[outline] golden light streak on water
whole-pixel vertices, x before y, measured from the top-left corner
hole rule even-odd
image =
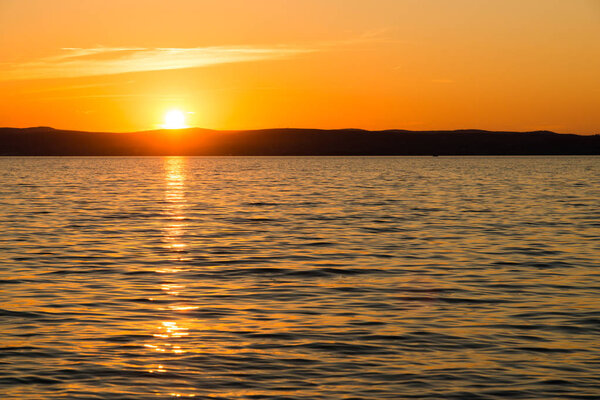
[[[186,177],[185,173],[186,159],[182,157],[167,157],[163,160],[164,172],[164,213],[166,221],[162,229],[163,233],[163,248],[169,252],[171,261],[178,261],[182,259],[181,254],[185,253],[187,245],[184,239],[185,232],[187,227],[186,218],[186,208],[188,207],[185,190]],[[159,353],[183,354],[187,352],[177,341],[189,335],[189,328],[181,325],[188,323],[184,318],[170,321],[159,321],[152,335],[157,342],[150,344],[145,344],[145,347]],[[186,286],[178,282],[177,274],[184,270],[180,268],[158,266],[157,272],[164,275],[165,281],[158,286],[156,296],[150,300],[155,301],[165,301],[164,296],[170,301],[179,296]],[[157,307],[159,311],[170,310],[175,318],[180,318],[184,316],[184,312],[199,308],[185,304],[180,303]],[[161,364],[157,367],[153,367],[147,370],[152,373],[168,371],[166,366]]]

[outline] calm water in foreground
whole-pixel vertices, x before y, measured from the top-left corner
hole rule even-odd
[[[0,395],[2,399],[166,399],[178,396],[215,399],[497,399],[600,399],[600,157],[253,158],[4,158],[0,158]]]

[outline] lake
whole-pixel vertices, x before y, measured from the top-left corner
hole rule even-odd
[[[201,399],[313,399],[599,399],[600,391],[600,157],[308,157],[30,158],[0,157],[0,391],[3,399],[164,399],[190,397]]]

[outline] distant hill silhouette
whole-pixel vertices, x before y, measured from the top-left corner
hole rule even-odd
[[[432,131],[387,130],[381,131],[369,131],[357,129],[326,130],[312,129],[276,129],[237,131],[218,131],[195,128],[176,130],[160,130],[126,133],[86,132],[61,130],[45,127],[30,128],[0,128],[0,155],[9,156],[145,156],[168,155],[208,156],[235,155],[244,156],[333,155],[600,155],[600,135],[585,136],[570,134],[559,134],[547,131],[523,132],[495,132],[479,130]]]

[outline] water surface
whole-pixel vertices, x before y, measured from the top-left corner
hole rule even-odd
[[[471,157],[103,158],[18,158],[0,157],[0,391],[3,399],[161,399],[187,397],[214,399],[497,399],[600,398],[600,202],[600,157]]]

